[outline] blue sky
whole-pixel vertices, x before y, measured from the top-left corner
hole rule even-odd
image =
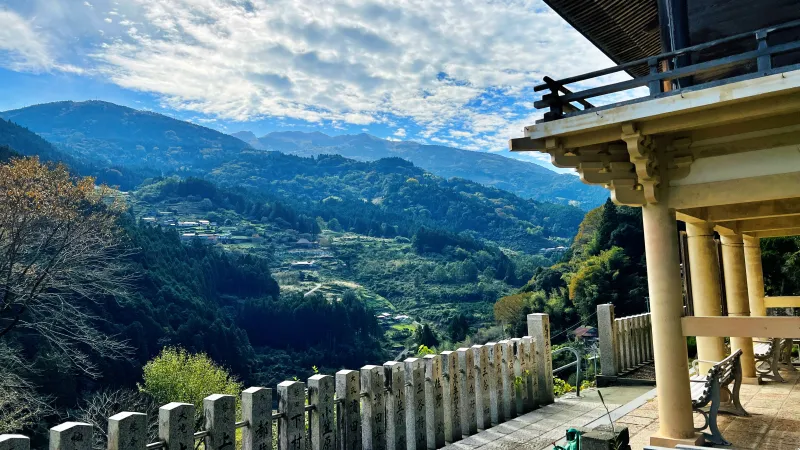
[[[140,109],[153,110],[231,133],[248,129],[258,135],[280,130],[320,131],[331,134],[368,132],[379,137],[453,146],[478,151],[506,152],[507,139],[522,136],[522,126],[531,125],[542,114],[533,108],[534,87],[546,74],[558,78],[613,65],[608,59],[539,0],[314,0],[0,0],[0,111],[53,101],[100,99]],[[548,157],[534,152],[514,155],[550,167]]]

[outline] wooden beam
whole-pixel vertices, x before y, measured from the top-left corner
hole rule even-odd
[[[683,317],[681,321],[684,336],[731,337],[775,337],[800,339],[800,317],[729,317]]]
[[[747,233],[748,235],[759,238],[784,237],[792,236],[796,236],[800,235],[800,228],[791,228],[787,229],[779,230],[774,230],[751,232]]]
[[[677,210],[752,202],[776,200],[800,197],[800,172],[787,173],[687,185],[671,186],[669,190],[669,206]]]
[[[779,217],[755,219],[749,220],[741,220],[726,222],[716,222],[717,226],[735,230],[739,233],[762,231],[780,230],[794,228],[800,228],[800,216],[796,215]]]
[[[725,205],[706,207],[690,208],[677,211],[678,219],[690,223],[706,221],[717,223],[747,219],[758,219],[794,215],[800,215],[800,198],[793,198],[791,199],[786,199]]]
[[[800,296],[765,296],[764,299],[764,303],[766,308],[781,308],[796,307],[800,307]]]

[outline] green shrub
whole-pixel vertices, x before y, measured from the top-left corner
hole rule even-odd
[[[181,348],[168,347],[163,349],[161,353],[144,366],[143,383],[138,386],[140,390],[149,394],[153,397],[157,404],[161,405],[171,402],[182,402],[194,404],[198,411],[202,411],[202,402],[205,397],[214,394],[224,394],[233,395],[238,401],[243,385],[237,380],[224,368],[218,365],[204,353],[192,354]]]

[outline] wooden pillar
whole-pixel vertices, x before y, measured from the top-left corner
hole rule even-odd
[[[658,398],[659,430],[651,439],[651,445],[674,446],[679,443],[702,442],[702,435],[697,435],[694,430],[689,381],[686,340],[682,333],[681,318],[683,310],[683,298],[675,212],[662,203],[643,205],[642,211],[649,292],[653,322],[654,353]]]
[[[713,224],[705,223],[686,223],[687,240],[692,296],[695,316],[721,316],[722,310],[722,299],[720,285],[719,263],[717,246],[714,237]],[[696,337],[697,345],[698,359],[709,361],[721,361],[725,358],[726,352],[723,337]],[[700,373],[704,376],[713,364],[700,362]]]
[[[748,236],[743,236],[743,240],[749,303],[750,311],[752,316],[767,316],[764,301],[765,294],[760,243],[760,239]]]
[[[748,290],[744,254],[744,247],[741,235],[725,235],[721,237],[726,296],[729,317],[750,317]],[[741,362],[743,378],[746,383],[757,384],[752,338],[748,337],[731,337],[731,351],[742,350]]]

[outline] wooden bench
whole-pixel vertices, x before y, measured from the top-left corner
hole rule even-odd
[[[761,340],[753,339],[753,345],[756,370],[759,381],[769,380],[781,382],[786,382],[779,372],[783,338],[773,338],[768,340]]]
[[[703,433],[707,441],[719,445],[731,445],[723,437],[718,427],[717,420],[717,413],[722,412],[730,413],[739,416],[749,416],[740,403],[739,396],[742,381],[741,356],[742,350],[738,350],[720,362],[695,360],[695,375],[690,377],[692,405],[693,411],[702,415],[705,422],[702,427],[696,427],[695,431],[702,431],[708,428],[711,433]],[[699,361],[714,364],[705,376],[700,375],[696,368]],[[727,392],[730,399],[730,404],[721,405],[721,392],[724,388]]]

